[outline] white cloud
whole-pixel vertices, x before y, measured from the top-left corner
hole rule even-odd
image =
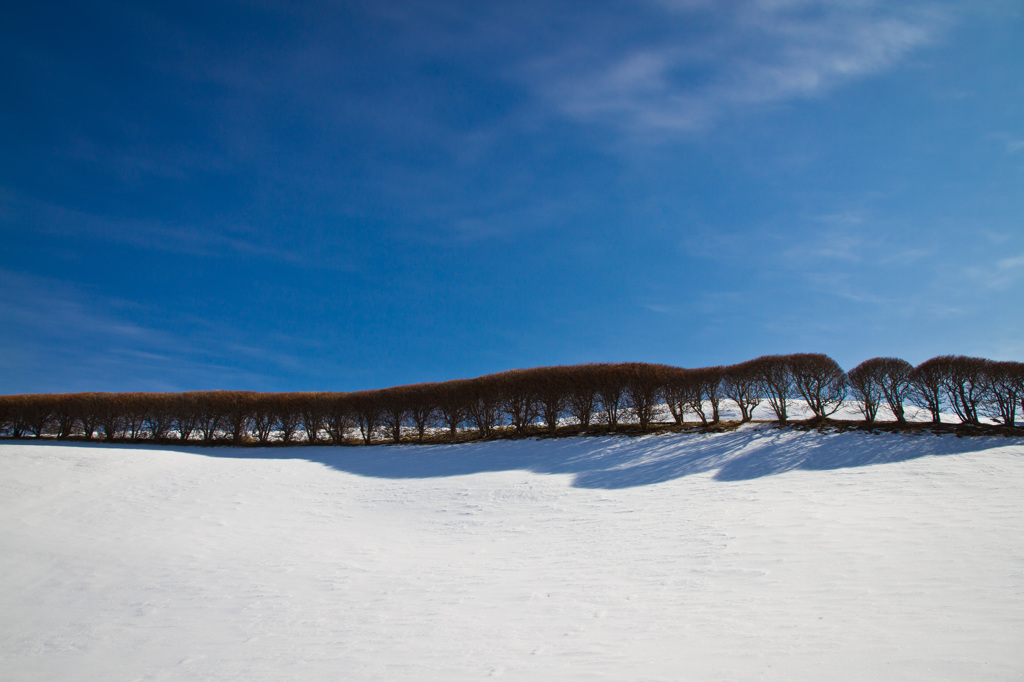
[[[72,283],[0,268],[0,320],[0,348],[12,350],[0,356],[0,393],[90,390],[183,390],[195,388],[259,386],[267,384],[266,375],[237,366],[240,353],[259,360],[260,369],[294,368],[302,366],[296,358],[273,349],[245,351],[246,334],[223,321],[188,320],[186,327],[175,331],[160,329],[134,320],[145,307],[122,298],[103,295]]]
[[[307,259],[297,251],[268,241],[247,224],[236,220],[232,222],[204,220],[207,224],[175,224],[157,220],[126,218],[112,218],[33,199],[22,200],[12,191],[0,186],[0,218],[10,226],[27,228],[60,236],[75,235],[108,240],[141,248],[204,257],[226,257],[236,255],[268,259],[296,264],[307,264]]]
[[[1011,155],[1024,150],[1024,137],[1005,132],[1000,132],[989,135],[989,138],[999,142],[1003,145],[1006,154]]]
[[[722,116],[747,107],[818,95],[846,82],[891,68],[912,51],[937,40],[949,17],[937,8],[903,4],[892,6],[868,1],[818,0],[746,0],[725,4],[685,0],[652,0],[664,13],[665,22],[678,23],[685,39],[665,37],[654,44],[616,46],[600,45],[572,46],[562,53],[533,63],[527,75],[544,98],[567,118],[606,124],[635,133],[690,131],[706,128]],[[684,30],[688,21],[703,21],[710,27],[696,33]]]
[[[1017,256],[1000,259],[995,262],[994,266],[973,266],[965,269],[966,276],[978,286],[990,291],[1004,291],[1015,285],[1024,278],[1024,254]]]
[[[1024,254],[1016,257],[1003,259],[998,261],[997,265],[1000,270],[1011,270],[1020,268],[1024,268]]]

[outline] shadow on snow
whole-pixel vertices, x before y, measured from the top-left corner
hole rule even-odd
[[[950,435],[870,433],[820,433],[763,426],[742,428],[734,432],[703,434],[665,434],[635,438],[616,436],[554,439],[504,440],[454,445],[260,448],[110,445],[75,443],[38,443],[42,446],[79,447],[111,447],[171,451],[225,458],[298,459],[321,463],[336,470],[367,477],[398,479],[445,477],[514,470],[573,475],[574,488],[617,489],[655,484],[695,474],[713,472],[715,481],[749,480],[795,470],[829,470],[900,462],[922,457],[981,452],[1017,441],[991,437],[959,438]]]

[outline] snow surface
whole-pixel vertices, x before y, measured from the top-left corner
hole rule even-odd
[[[511,680],[1020,680],[1024,676],[1024,445],[1019,439],[792,431],[762,425],[728,433],[488,442],[458,446],[258,449],[134,446],[9,442],[0,444],[0,675],[9,680],[475,680],[497,675]]]

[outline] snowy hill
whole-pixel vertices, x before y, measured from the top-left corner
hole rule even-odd
[[[514,680],[864,680],[1019,680],[1024,675],[1024,443],[1014,438],[802,432],[761,425],[729,433],[504,441],[452,446],[271,449],[115,446],[7,442],[0,446],[0,667],[10,680],[476,680],[495,675]]]

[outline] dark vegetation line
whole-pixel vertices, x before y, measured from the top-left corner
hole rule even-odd
[[[100,439],[110,442],[181,442],[246,445],[347,444],[382,442],[445,442],[543,435],[616,432],[643,433],[666,428],[721,428],[720,407],[726,400],[738,406],[742,422],[751,421],[754,408],[766,402],[780,424],[787,424],[790,400],[804,400],[814,415],[808,424],[823,423],[849,398],[857,403],[865,425],[874,426],[880,407],[887,406],[899,427],[908,427],[904,406],[911,403],[929,411],[934,428],[940,428],[940,411],[951,409],[965,425],[982,429],[982,418],[994,419],[1002,426],[984,429],[1016,433],[1015,420],[1018,405],[1024,414],[1024,364],[960,356],[935,357],[915,367],[898,358],[872,358],[845,373],[833,359],[822,354],[768,355],[732,366],[691,369],[642,363],[592,364],[513,370],[471,379],[402,386],[361,392],[272,393],[213,391],[174,393],[91,393],[0,396],[0,436],[12,438]],[[656,421],[665,404],[673,422]],[[685,422],[692,413],[700,422]]]

